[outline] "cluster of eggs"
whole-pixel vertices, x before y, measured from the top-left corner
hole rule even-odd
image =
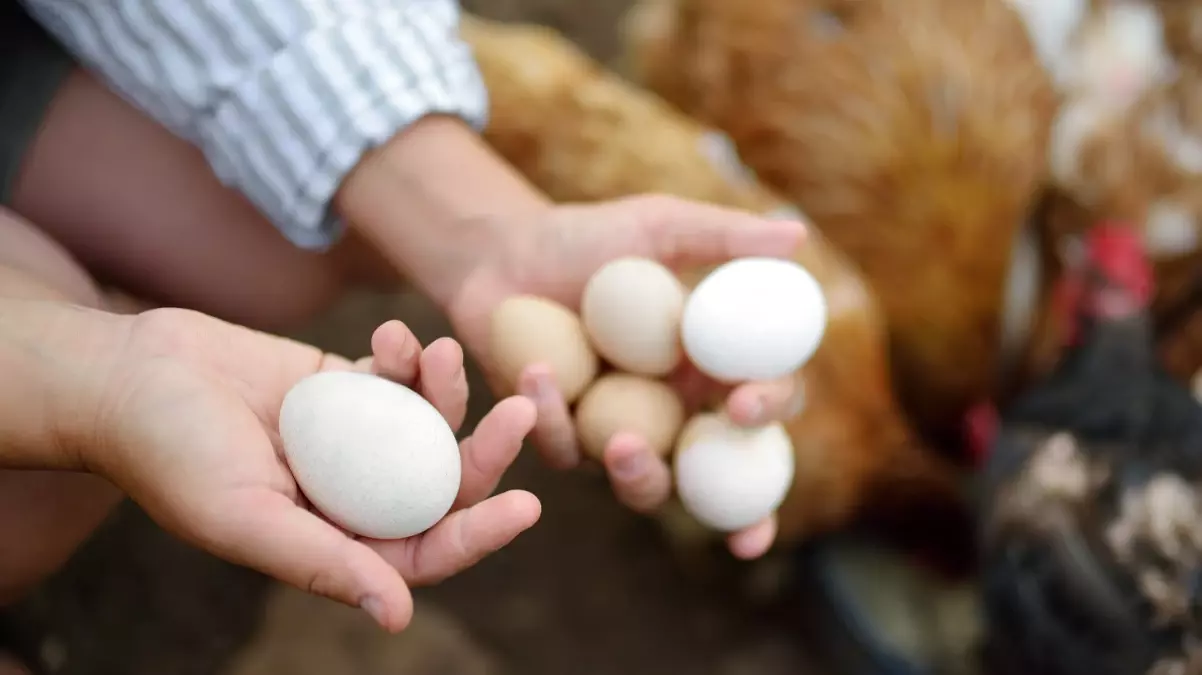
[[[605,265],[592,276],[583,291],[579,315],[564,306],[541,297],[519,295],[504,302],[493,316],[492,354],[503,376],[513,382],[530,363],[549,364],[565,399],[575,405],[574,417],[583,452],[599,462],[609,441],[620,431],[639,435],[657,453],[673,462],[676,490],[683,506],[703,524],[720,531],[735,531],[753,524],[776,510],[793,480],[793,448],[784,428],[779,422],[753,428],[737,426],[721,413],[701,412],[686,421],[686,409],[675,391],[663,378],[677,370],[686,358],[698,371],[723,384],[788,377],[803,365],[819,346],[826,325],[826,308],[820,285],[805,269],[791,261],[768,258],[740,258],[717,267],[690,292],[670,269],[651,259],[623,258]]]
[[[677,369],[686,357],[700,371],[725,384],[785,377],[800,368],[819,346],[827,319],[820,285],[801,267],[789,261],[746,257],[718,267],[690,292],[669,269],[650,259],[626,258],[607,264],[591,278],[583,294],[580,314],[542,297],[518,296],[503,302],[493,316],[492,347],[495,362],[512,383],[529,364],[546,363],[553,368],[561,393],[573,404],[580,442],[588,455],[599,460],[614,433],[637,433],[662,457],[672,452],[677,493],[686,509],[703,524],[728,532],[751,525],[775,511],[794,478],[791,441],[780,423],[751,428],[735,426],[723,414],[702,412],[689,420],[678,394],[662,378]],[[319,512],[346,531],[376,539],[399,539],[425,532],[447,514],[459,490],[462,469],[456,436],[436,408],[410,388],[374,375],[336,370],[305,377],[288,392],[280,409],[279,430],[285,457],[302,493]],[[603,359],[613,369],[599,375]]]

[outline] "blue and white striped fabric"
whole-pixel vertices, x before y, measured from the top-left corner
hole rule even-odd
[[[337,239],[339,225],[329,206],[341,182],[365,152],[429,113],[459,115],[479,130],[487,120],[488,97],[471,52],[458,36],[459,6],[454,0],[22,0],[31,13],[83,63],[123,96],[172,131],[201,148],[220,180],[245,194],[296,246],[323,249]]]

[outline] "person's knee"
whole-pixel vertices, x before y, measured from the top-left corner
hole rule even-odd
[[[293,265],[279,270],[279,278],[250,287],[212,297],[217,301],[212,307],[200,306],[189,307],[250,328],[277,333],[287,333],[305,327],[327,310],[344,294],[347,284],[323,259],[308,265]]]
[[[341,292],[342,272],[323,255],[294,247],[245,197],[221,184],[198,149],[167,131],[89,74],[77,70],[60,88],[25,156],[13,192],[13,208],[61,244],[94,275],[150,302],[193,309],[253,328],[277,331],[295,328],[328,307]]]
[[[310,287],[306,293],[298,294],[266,304],[257,310],[256,315],[261,329],[279,333],[289,333],[306,327],[332,307],[338,299],[342,297],[345,287],[340,281],[333,279],[316,288]]]
[[[0,653],[0,675],[29,675],[30,671],[24,667],[18,662],[5,656],[4,654]]]
[[[110,483],[94,475],[75,473],[39,471],[0,471],[0,607],[18,601],[31,589],[59,569],[107,518],[122,499],[122,494]]]

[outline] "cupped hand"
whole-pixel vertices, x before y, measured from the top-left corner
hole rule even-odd
[[[746,256],[792,257],[804,240],[804,226],[799,222],[770,219],[743,212],[664,196],[640,196],[605,203],[551,207],[533,222],[499,224],[505,231],[513,233],[507,246],[467,281],[449,310],[458,334],[488,370],[489,320],[493,310],[505,299],[518,293],[544,296],[578,310],[583,289],[591,275],[605,263],[623,256],[650,257],[682,272]],[[795,378],[747,383],[731,388],[708,379],[686,364],[670,377],[691,411],[719,403],[735,423],[751,426],[790,418],[799,411],[801,393]],[[664,504],[672,492],[670,467],[637,434],[621,433],[612,438],[604,453],[604,464],[616,495],[621,502],[638,512],[652,512]],[[521,374],[516,390],[536,404],[538,415],[533,438],[549,465],[568,469],[580,463],[581,454],[568,405],[556,387],[552,371],[544,364],[533,364]],[[776,536],[774,516],[728,537],[729,548],[740,558],[755,558],[767,551]]]
[[[423,350],[417,338],[399,321],[385,323],[371,338],[373,357],[354,363],[303,344],[230,325],[201,314],[180,310],[154,310],[135,319],[106,393],[99,428],[112,430],[102,441],[101,450],[88,457],[88,466],[118,484],[166,530],[227,560],[254,568],[308,591],[363,608],[385,628],[396,632],[407,625],[413,610],[409,586],[432,583],[463,570],[503,546],[538,520],[541,506],[532,494],[516,490],[489,497],[534,425],[536,410],[529,400],[517,396],[501,401],[461,445],[463,474],[460,490],[450,514],[425,533],[404,540],[376,541],[354,536],[336,527],[312,509],[297,486],[282,454],[277,424],[282,399],[295,382],[317,371],[352,368],[373,372],[413,388],[433,404],[456,431],[464,420],[468,391],[459,344],[441,338]]]

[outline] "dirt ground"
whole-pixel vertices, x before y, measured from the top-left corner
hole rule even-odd
[[[527,453],[507,478],[507,486],[529,488],[544,499],[544,520],[507,550],[464,575],[418,594],[417,619],[403,635],[387,638],[356,611],[276,586],[263,578],[190,549],[161,532],[134,507],[125,507],[59,576],[14,617],[48,671],[68,675],[380,675],[396,673],[415,675],[661,675],[665,673],[699,675],[778,675],[815,672],[802,654],[779,562],[750,567],[736,565],[724,556],[682,558],[667,547],[654,524],[618,509],[599,474],[552,474]],[[409,321],[426,340],[446,333],[445,323],[422,300],[408,295],[374,296],[353,296],[302,336],[328,349],[356,357],[364,352],[372,328],[386,318],[399,317]],[[604,61],[612,58],[615,48],[614,26],[627,0],[483,0],[465,5],[493,18],[533,20],[563,30]],[[476,415],[490,404],[478,379],[474,386]]]

